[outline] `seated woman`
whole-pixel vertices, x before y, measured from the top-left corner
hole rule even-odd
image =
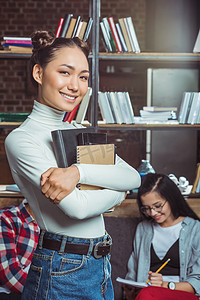
[[[161,300],[162,299],[171,300],[175,299],[188,300],[199,299],[200,293],[200,224],[199,219],[189,206],[182,195],[176,184],[166,175],[149,173],[142,178],[142,183],[138,191],[137,199],[139,208],[144,220],[138,224],[133,245],[133,251],[129,259],[128,266],[128,272],[125,278],[140,282],[145,282],[149,279],[150,286],[142,289],[136,297],[137,291],[129,286],[124,286],[125,295],[127,300],[134,299],[140,300],[147,299]],[[160,266],[169,259],[171,259],[160,272],[156,273]]]

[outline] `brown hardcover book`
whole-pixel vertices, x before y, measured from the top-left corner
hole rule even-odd
[[[71,19],[67,32],[65,37],[67,38],[71,38],[72,36],[73,31],[76,23],[76,18],[71,18]]]
[[[87,22],[86,21],[82,21],[81,27],[79,32],[77,36],[82,40],[83,40],[83,39],[87,25]]]
[[[129,37],[124,21],[124,18],[120,18],[119,20],[119,24],[120,24],[123,35],[127,46],[128,52],[132,52],[133,51],[132,48]]]
[[[84,145],[78,146],[76,147],[77,151],[77,163],[86,164],[93,164],[110,165],[114,165],[115,161],[115,145],[113,144],[98,144],[96,145]],[[82,184],[79,184],[79,189],[82,190],[94,190],[101,189],[101,187],[94,186]]]
[[[198,163],[197,166],[196,170],[196,174],[195,178],[191,191],[191,193],[196,193],[196,189],[199,181],[200,179],[200,163]]]

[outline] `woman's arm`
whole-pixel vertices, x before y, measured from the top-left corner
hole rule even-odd
[[[150,271],[149,274],[149,278],[152,286],[158,286],[166,288],[168,288],[168,283],[170,282],[163,281],[162,275],[161,273],[157,273]],[[195,292],[195,291],[191,284],[187,282],[176,282],[175,285],[175,290],[177,290],[189,292],[194,294]]]

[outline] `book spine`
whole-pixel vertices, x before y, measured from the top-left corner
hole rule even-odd
[[[61,29],[63,24],[64,18],[60,18],[58,26],[56,32],[56,37],[59,37],[60,35]]]
[[[79,24],[81,20],[81,16],[78,16],[76,21],[74,29],[72,33],[72,37],[71,35],[72,38],[75,37]]]
[[[113,17],[108,17],[108,21],[110,26],[113,38],[114,38],[115,44],[117,48],[117,52],[122,52],[122,46],[117,32],[115,24]]]
[[[24,44],[28,45],[32,45],[32,41],[22,40],[5,40],[5,43],[8,44],[13,44],[13,45],[17,44],[21,44],[26,45]]]
[[[112,32],[107,18],[105,17],[103,18],[102,19],[103,23],[106,31],[109,38],[110,43],[112,48],[112,52],[117,52],[117,48],[113,37],[112,34]]]
[[[124,21],[128,35],[132,50],[132,52],[136,52],[136,49],[134,44],[133,41],[129,25],[128,20],[127,18],[124,18]]]
[[[83,38],[83,42],[86,42],[88,40],[91,30],[93,22],[93,20],[90,16],[87,23],[87,25],[86,30]]]
[[[119,24],[120,23],[116,23],[116,27],[119,37],[122,47],[123,52],[128,52],[127,46],[122,33],[121,28]]]
[[[74,14],[66,14],[64,18],[62,26],[60,31],[60,35],[58,36],[62,37],[65,37],[70,23],[71,19],[73,15]]]
[[[113,105],[111,97],[109,92],[106,92],[105,94],[108,100],[108,103],[110,107],[114,121],[115,124],[117,124],[117,117],[115,112],[114,105]]]
[[[80,104],[80,102],[70,113],[67,119],[67,120],[70,124],[74,118],[75,115],[77,111]]]
[[[106,49],[108,52],[112,52],[112,47],[110,42],[109,37],[106,30],[104,25],[103,22],[100,22],[100,26],[102,33],[103,38],[105,45]]]
[[[3,37],[3,40],[12,40],[27,41],[31,41],[31,38],[27,37]]]
[[[127,46],[128,52],[132,52],[132,49],[128,34],[125,24],[124,18],[121,18],[117,21],[119,21],[119,26],[120,24],[121,30],[122,32]]]
[[[132,19],[133,18],[129,17],[127,19],[127,23],[130,31],[130,35],[134,45],[135,51],[137,53],[141,52],[140,49],[137,38],[135,31],[135,30]]]
[[[53,131],[52,134],[53,143],[56,145],[58,145],[58,147],[54,147],[55,154],[57,163],[59,168],[63,168],[68,167],[67,155],[66,154],[63,138],[61,130],[55,130],[57,131]]]

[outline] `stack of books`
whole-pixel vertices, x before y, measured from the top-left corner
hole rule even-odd
[[[134,122],[134,113],[131,102],[130,97],[128,92],[99,92],[98,97],[98,102],[102,118],[105,123],[120,124],[133,124]]]
[[[177,107],[167,107],[149,106],[144,106],[142,110],[140,110],[140,117],[137,117],[136,119],[137,123],[151,124],[156,123],[167,123],[171,120],[173,120],[173,122],[178,123],[178,122],[176,119],[176,115]]]
[[[62,37],[69,38],[78,37],[85,42],[88,40],[91,31],[93,20],[90,16],[87,21],[84,21],[80,15],[76,17],[73,16],[73,14],[66,14],[64,18],[60,18],[58,26],[56,32],[56,37]]]
[[[180,124],[200,124],[200,92],[184,92],[181,103],[179,113],[178,120]]]
[[[115,23],[113,17],[104,17],[100,23],[100,24],[103,40],[104,45],[107,52],[117,52],[121,53],[126,52],[133,52],[138,53],[140,52],[140,48],[135,31],[134,25],[131,17],[121,18],[117,20],[119,21]]]
[[[4,50],[9,51],[16,53],[32,53],[32,43],[31,38],[27,37],[3,37],[1,43],[2,46]]]

